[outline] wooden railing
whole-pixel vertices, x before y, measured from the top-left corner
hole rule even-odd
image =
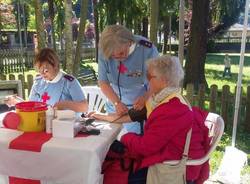
[[[230,88],[228,85],[224,85],[221,90],[215,85],[211,85],[209,89],[205,89],[205,86],[200,86],[197,93],[194,92],[194,88],[192,84],[188,84],[186,90],[182,90],[184,94],[193,106],[198,106],[211,112],[215,112],[221,115],[224,120],[226,125],[226,129],[229,130],[232,128],[233,117],[234,113],[235,93],[230,92]],[[246,131],[250,133],[250,86],[248,86],[246,92],[241,94],[241,98],[239,112],[239,125],[242,129],[242,130]],[[16,76],[12,74],[8,75],[8,79],[5,75],[0,75],[0,80],[21,80],[24,94],[23,96],[27,98],[27,97],[30,92],[33,82],[34,77],[31,75],[27,75],[27,79],[21,74],[16,77]],[[236,86],[233,90],[236,91]]]
[[[217,85],[214,84],[210,86],[209,90],[205,90],[205,86],[201,85],[196,95],[194,92],[194,88],[192,84],[188,84],[186,89],[187,90],[183,92],[187,94],[185,95],[190,102],[193,106],[198,106],[209,111],[210,112],[215,112],[219,114],[223,117],[226,126],[226,130],[231,130],[233,121],[236,87],[236,85],[234,90],[233,88],[234,93],[230,92],[230,86],[226,85],[225,85],[219,90]],[[239,118],[238,122],[242,130],[245,130],[250,133],[250,86],[247,86],[246,93],[241,93],[240,97]]]

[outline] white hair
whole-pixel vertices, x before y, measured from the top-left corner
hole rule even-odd
[[[163,77],[167,82],[169,87],[180,87],[180,84],[184,77],[184,72],[182,67],[177,57],[172,57],[167,55],[163,55],[156,58],[149,59],[147,62],[147,67],[153,70],[154,74],[158,77]]]
[[[110,59],[111,55],[115,48],[119,48],[121,45],[134,41],[134,37],[131,31],[129,30],[125,27],[121,25],[110,25],[106,27],[101,34],[100,40],[99,43],[99,47],[101,50],[105,59]]]

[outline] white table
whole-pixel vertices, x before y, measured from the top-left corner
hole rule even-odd
[[[110,145],[115,139],[120,130],[120,125],[101,122],[105,124],[101,126],[101,134],[97,136],[92,135],[87,137],[75,138],[52,138],[42,146],[41,152],[35,152],[9,149],[9,144],[13,139],[22,134],[22,132],[14,130],[0,128],[0,174],[2,174],[0,181],[1,184],[9,184],[8,176],[40,180],[42,184],[97,184],[102,183],[103,177],[101,173],[101,166]]]

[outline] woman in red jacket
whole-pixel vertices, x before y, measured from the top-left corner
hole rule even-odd
[[[128,155],[136,159],[134,167],[137,171],[129,175],[134,182],[137,177],[144,178],[140,183],[145,183],[146,181],[147,171],[148,167],[161,163],[168,160],[181,160],[188,131],[192,128],[192,134],[188,158],[196,159],[205,155],[207,143],[206,140],[208,131],[203,124],[204,121],[207,115],[205,112],[198,115],[192,111],[191,107],[183,97],[180,92],[180,83],[183,78],[184,74],[182,67],[178,59],[168,56],[162,56],[148,61],[148,67],[147,76],[149,84],[149,89],[151,96],[146,104],[147,114],[147,120],[144,129],[144,135],[140,135],[133,133],[125,132],[121,132],[118,138],[125,147]],[[208,162],[200,166],[188,166],[186,178],[187,183],[198,184],[203,183],[208,177],[209,169]],[[94,115],[96,118],[108,120],[110,121],[118,117],[116,115],[112,115],[105,117]],[[130,116],[121,118],[120,121],[123,121],[134,118],[133,114],[129,113]]]

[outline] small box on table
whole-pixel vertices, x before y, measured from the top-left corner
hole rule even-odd
[[[79,122],[75,122],[75,119],[71,119],[63,120],[54,119],[53,121],[52,119],[52,133],[53,137],[69,138],[73,138],[79,132],[81,128],[81,126]]]

